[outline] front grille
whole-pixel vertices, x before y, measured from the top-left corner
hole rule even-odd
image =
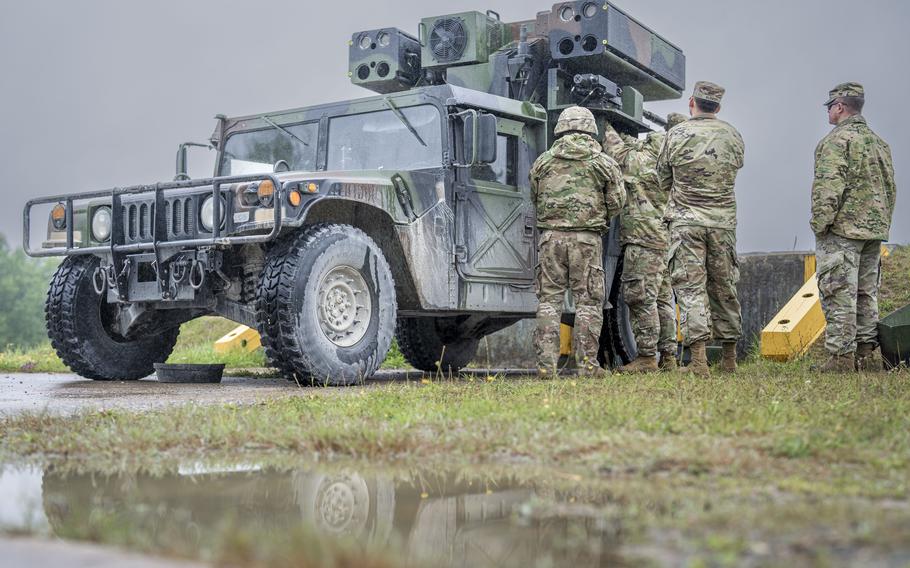
[[[124,231],[127,240],[131,242],[139,242],[151,240],[153,233],[154,203],[131,203],[123,206]]]
[[[188,197],[186,198],[176,198],[166,202],[166,212],[167,224],[169,231],[169,236],[180,237],[190,237],[195,231],[194,199]]]
[[[126,243],[147,242],[153,240],[155,232],[154,224],[155,214],[155,203],[151,201],[123,204],[122,209],[122,215],[125,239]],[[168,234],[165,240],[173,240],[193,238],[196,232],[196,213],[195,208],[196,202],[193,197],[168,198],[165,202],[165,222]]]

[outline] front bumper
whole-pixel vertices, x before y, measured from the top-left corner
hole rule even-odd
[[[76,194],[52,196],[30,200],[23,209],[23,247],[27,255],[34,257],[65,256],[87,254],[109,254],[113,256],[170,250],[220,245],[226,246],[266,242],[278,236],[282,227],[282,215],[285,191],[280,180],[273,174],[252,174],[167,182],[150,185],[142,185]],[[233,229],[232,206],[236,201],[235,190],[228,186],[271,179],[275,190],[272,222],[261,233],[224,236]],[[228,211],[222,212],[222,199],[214,198],[214,219],[219,219],[224,214],[224,228],[216,222],[210,233],[193,226],[194,222],[179,216],[175,198],[166,197],[164,191],[210,187],[212,196],[222,195]],[[76,244],[74,222],[74,202],[100,199],[112,208],[111,237],[106,244],[85,244],[89,239],[80,239],[80,244]],[[66,237],[64,246],[33,249],[31,245],[31,211],[34,206],[63,203],[65,207]],[[84,222],[84,232],[90,232],[88,210]],[[201,203],[203,197],[197,195],[197,203]],[[183,198],[192,198],[191,194]]]

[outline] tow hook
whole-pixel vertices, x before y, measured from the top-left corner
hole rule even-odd
[[[107,288],[108,284],[108,274],[106,269],[100,265],[95,268],[92,277],[92,281],[94,289],[98,295],[103,295]]]
[[[191,266],[189,277],[189,284],[192,289],[197,290],[201,288],[205,281],[205,267],[203,263],[197,260],[193,260]]]

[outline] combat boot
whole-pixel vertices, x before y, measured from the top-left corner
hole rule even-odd
[[[678,366],[675,351],[662,351],[660,354],[660,361],[659,368],[661,372],[673,372],[677,370]]]
[[[658,371],[658,364],[655,356],[639,356],[627,365],[622,366],[617,369],[617,373],[624,374],[647,373],[653,373]]]
[[[883,364],[880,355],[876,353],[876,345],[872,343],[859,343],[855,356],[855,370],[861,372],[868,372],[873,373],[883,371]]]
[[[853,352],[843,355],[832,354],[825,363],[816,369],[818,372],[827,373],[832,373],[845,374],[855,372],[855,357]]]
[[[720,366],[723,373],[735,373],[737,368],[737,357],[736,342],[722,343],[723,353],[722,360]]]
[[[706,341],[699,341],[690,345],[690,353],[691,357],[690,362],[687,366],[678,368],[680,372],[694,374],[699,377],[704,378],[710,377],[710,373],[707,361],[706,350]]]

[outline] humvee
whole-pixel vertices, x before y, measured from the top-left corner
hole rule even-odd
[[[24,210],[24,247],[31,256],[66,256],[51,281],[46,307],[48,333],[59,356],[74,372],[92,379],[139,379],[169,357],[182,322],[213,313],[258,329],[268,361],[289,379],[346,385],[374,374],[395,337],[405,358],[421,371],[456,370],[470,362],[482,337],[535,314],[536,222],[527,173],[537,156],[547,149],[559,111],[576,103],[592,110],[597,118],[631,134],[647,132],[658,119],[643,109],[644,101],[680,98],[686,78],[683,52],[609,2],[560,2],[530,20],[506,23],[494,12],[466,12],[422,19],[415,37],[393,27],[356,32],[349,42],[349,75],[353,83],[377,93],[362,99],[239,117],[219,116],[209,143],[179,145],[175,180],[31,200]],[[626,361],[636,354],[617,282],[620,255],[615,219],[605,247],[607,302],[601,355],[603,362]],[[193,180],[186,174],[187,149],[197,144],[217,150],[214,177]],[[52,206],[45,239],[37,249],[30,246],[31,209],[37,205]]]

